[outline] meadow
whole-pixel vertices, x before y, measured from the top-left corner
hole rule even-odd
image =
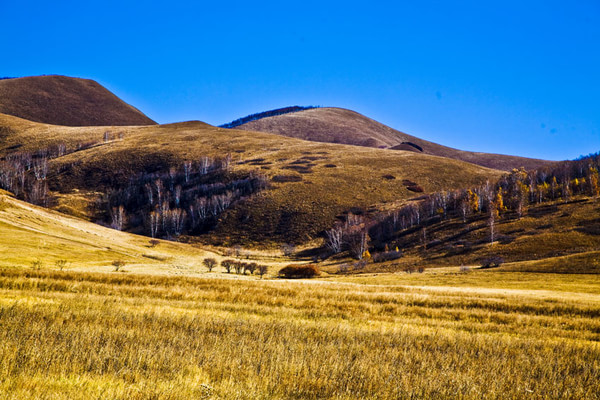
[[[291,399],[528,398],[600,399],[600,275],[546,274],[484,270],[461,272],[456,268],[434,269],[421,274],[373,274],[290,281],[252,277],[242,280],[219,279],[227,274],[213,273],[211,278],[175,277],[116,272],[102,273],[23,268],[0,268],[0,399],[192,399]]]

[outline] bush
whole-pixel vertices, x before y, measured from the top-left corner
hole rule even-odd
[[[284,278],[290,279],[307,278],[311,278],[320,275],[320,272],[317,266],[311,264],[307,265],[290,265],[283,268],[279,271],[279,277]]]
[[[126,264],[125,261],[121,260],[116,260],[112,262],[112,264],[114,267],[116,272],[120,271]]]
[[[504,263],[504,259],[502,257],[496,256],[492,256],[482,260],[481,264],[481,268],[493,268],[498,267]]]
[[[386,251],[388,252],[383,252],[374,254],[373,257],[373,261],[377,263],[379,262],[392,261],[398,259],[402,257],[402,252],[400,251]]]
[[[298,182],[302,181],[302,177],[298,175],[276,175],[272,177],[272,181],[278,183],[294,182]]]

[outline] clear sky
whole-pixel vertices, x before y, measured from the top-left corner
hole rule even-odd
[[[160,123],[197,119],[213,124],[221,124],[248,114],[289,105],[317,105],[349,108],[415,136],[461,149],[522,155],[550,159],[565,159],[600,150],[600,1],[407,1],[303,1],[299,2],[251,1],[52,1],[0,0],[2,50],[0,54],[0,76],[59,74],[94,79]]]

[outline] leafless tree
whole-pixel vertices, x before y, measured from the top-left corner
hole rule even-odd
[[[117,207],[115,207],[111,208],[111,227],[114,229],[121,231],[123,228],[126,219],[125,210],[125,209],[122,204]]]
[[[217,263],[216,259],[212,258],[206,258],[203,260],[203,264],[206,266],[210,273],[212,271],[217,264]]]
[[[335,254],[340,253],[342,249],[342,245],[343,231],[339,225],[333,228],[326,231],[327,240],[326,243],[327,247]]]

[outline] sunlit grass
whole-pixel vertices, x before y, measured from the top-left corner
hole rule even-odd
[[[8,398],[247,398],[313,399],[330,398],[524,398],[597,398],[600,394],[600,345],[600,283],[596,277],[510,273],[487,273],[457,274],[452,271],[417,275],[385,275],[315,281],[242,281],[115,274],[94,274],[16,269],[0,269],[0,391]],[[464,291],[451,288],[462,278]]]

